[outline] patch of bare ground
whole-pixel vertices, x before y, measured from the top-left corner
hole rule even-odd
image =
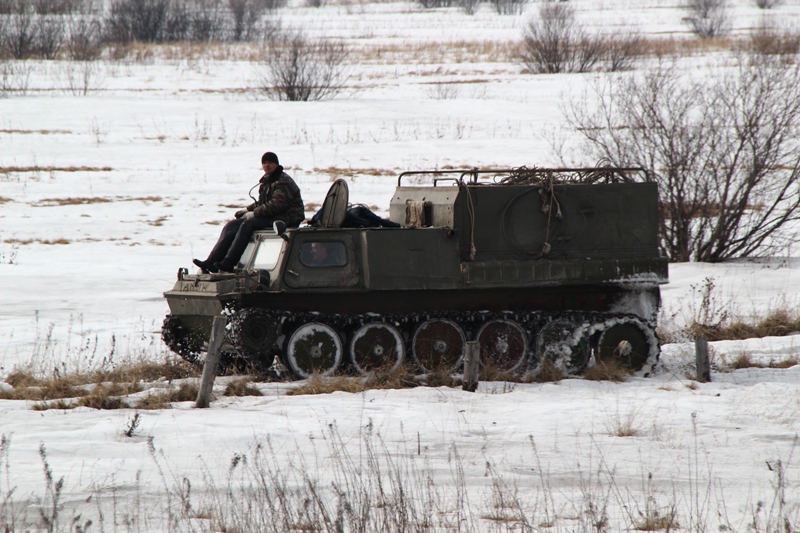
[[[162,380],[171,381],[196,376],[198,371],[185,361],[172,358],[168,358],[161,362],[144,362],[119,366],[113,369],[98,370],[81,374],[63,375],[59,374],[49,378],[38,377],[25,370],[14,370],[4,378],[5,383],[11,386],[11,390],[0,390],[0,399],[34,401],[33,409],[39,410],[54,409],[68,409],[80,406],[102,409],[116,409],[129,407],[127,397],[142,390],[142,383]],[[197,386],[190,383],[182,383],[179,388],[165,395],[168,401],[183,401],[196,399]]]
[[[113,167],[100,167],[78,166],[67,166],[63,167],[57,166],[41,166],[36,165],[32,166],[14,166],[0,167],[0,173],[4,174],[17,173],[50,172],[94,172],[113,171]]]
[[[163,197],[157,196],[133,197],[116,196],[118,197],[78,197],[56,198],[49,198],[43,199],[31,206],[36,207],[48,207],[57,206],[80,205],[84,205],[104,203],[140,201],[146,203],[163,201]]]
[[[0,196],[0,204],[4,204],[5,203],[15,201],[9,198]]]
[[[46,135],[53,134],[72,134],[73,132],[69,130],[56,130],[58,129],[50,130],[43,129],[37,130],[13,129],[0,129],[0,133],[9,134],[23,134],[21,135],[36,134]]]
[[[326,168],[314,168],[313,172],[320,174],[327,174],[334,178],[351,178],[365,176],[374,176],[378,177],[385,176],[394,176],[398,173],[396,170],[369,168],[348,168],[331,166]]]

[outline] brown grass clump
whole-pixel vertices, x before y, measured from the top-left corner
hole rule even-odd
[[[587,380],[598,381],[625,382],[630,375],[630,369],[621,364],[615,358],[607,361],[602,360],[590,368],[584,373],[583,378]]]
[[[235,396],[239,397],[248,396],[262,396],[260,390],[249,381],[245,379],[241,379],[237,380],[234,380],[228,383],[224,392],[224,396]]]
[[[44,401],[67,398],[74,398],[84,395],[85,391],[72,379],[67,378],[39,379],[32,379],[29,377],[16,376],[12,375],[6,381],[14,387],[12,391],[0,391],[0,399],[38,401]],[[13,383],[17,383],[16,387]]]
[[[33,405],[32,409],[36,411],[44,411],[52,409],[65,410],[76,408],[76,404],[61,399],[51,402],[39,402]]]
[[[462,380],[460,376],[453,375],[450,368],[442,367],[438,367],[428,372],[423,378],[424,385],[430,387],[448,387],[452,388],[462,386]]]
[[[646,516],[642,516],[641,520],[637,522],[634,527],[639,531],[673,531],[679,529],[680,525],[677,521],[677,512],[672,506],[665,515],[661,515],[655,510],[649,512]]]
[[[130,406],[117,394],[126,390],[114,385],[107,387],[103,385],[98,385],[90,394],[79,399],[76,405],[105,410],[113,410],[118,409],[127,408]]]
[[[171,409],[172,406],[167,395],[160,393],[153,393],[141,399],[135,404],[135,408],[141,410],[152,410]]]
[[[325,377],[315,374],[296,388],[292,389],[287,392],[288,396],[302,395],[329,394],[335,392],[340,392],[357,393],[364,392],[367,388],[363,380],[356,378],[342,376],[332,377]]]
[[[168,396],[170,402],[175,402],[196,401],[198,396],[199,388],[197,384],[193,382],[185,382],[180,384],[179,388],[170,392]]]
[[[500,369],[489,363],[482,365],[479,371],[479,381],[497,381],[516,382],[520,379],[519,375]]]
[[[112,370],[97,372],[93,374],[93,382],[136,382],[140,381],[151,382],[162,378],[171,381],[199,376],[199,369],[182,359],[175,357],[170,357],[159,363],[146,361],[130,365],[122,366]]]
[[[800,362],[797,357],[791,357],[787,359],[776,363],[771,365],[772,368],[776,368],[783,369],[790,368],[797,365]]]
[[[567,377],[566,376],[565,372],[555,365],[552,360],[545,358],[534,372],[528,374],[524,377],[523,382],[528,383],[535,383],[558,382]]]
[[[10,198],[0,196],[0,204],[3,204],[8,202],[12,202],[13,200]]]
[[[408,364],[390,372],[375,372],[366,377],[351,377],[345,376],[331,377],[313,376],[296,388],[289,391],[286,395],[326,394],[337,392],[359,393],[369,390],[381,390],[414,388],[420,385],[413,372],[414,368]],[[455,381],[447,375],[451,382]]]
[[[751,360],[750,356],[746,353],[741,353],[730,365],[732,369],[759,368],[763,368],[764,365],[755,362]]]

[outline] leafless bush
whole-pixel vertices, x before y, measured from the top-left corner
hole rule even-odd
[[[762,55],[783,56],[790,60],[800,52],[800,32],[795,28],[778,29],[776,26],[763,21],[750,35],[746,48],[751,52]]]
[[[567,118],[585,139],[585,153],[593,160],[604,159],[621,166],[643,166],[660,186],[662,205],[660,232],[662,252],[673,261],[693,260],[714,262],[738,257],[759,256],[784,248],[789,242],[788,229],[800,216],[800,67],[766,56],[741,54],[736,69],[719,69],[700,79],[693,79],[674,65],[662,63],[642,77],[606,77],[594,86],[594,97],[567,105]]]
[[[326,4],[326,0],[305,0],[304,3],[307,7],[317,8],[321,8],[322,7]]]
[[[70,14],[81,11],[83,8],[83,0],[34,0],[31,2],[36,13],[44,15],[49,14]]]
[[[99,20],[92,18],[78,17],[74,17],[70,19],[68,27],[68,38],[66,44],[67,55],[70,59],[78,61],[91,61],[97,59],[102,52],[103,47],[102,32],[102,26]]]
[[[112,0],[109,12],[105,20],[105,26],[108,37],[111,41],[125,43],[133,41],[150,42],[157,42],[163,40],[169,13],[169,0]]]
[[[232,40],[237,41],[249,41],[254,39],[258,23],[262,17],[267,7],[262,0],[228,0],[228,5],[232,15],[233,21]]]
[[[34,44],[34,53],[41,58],[51,60],[56,59],[64,44],[65,40],[65,21],[63,17],[59,16],[55,16],[37,15],[35,23],[35,30],[36,40]]]
[[[478,11],[480,4],[480,0],[458,0],[458,4],[463,10],[467,15],[474,15]]]
[[[612,36],[608,36],[605,40],[605,51],[604,56],[606,63],[606,67],[608,71],[615,72],[630,70],[636,60],[644,54],[644,40],[639,32],[633,31],[624,31]]]
[[[31,65],[27,62],[8,61],[0,59],[0,98],[7,97],[15,93],[20,94],[25,94],[28,88],[31,72]]]
[[[588,33],[576,22],[573,8],[568,3],[543,3],[539,8],[538,17],[531,20],[524,31],[520,57],[528,70],[535,73],[587,72],[606,56],[607,50],[607,39],[601,35],[593,35]]]
[[[5,50],[6,54],[16,59],[25,59],[30,57],[34,54],[38,38],[38,32],[39,28],[36,22],[34,15],[30,9],[26,9],[16,14],[8,16],[5,22],[2,35],[0,35],[0,43]]]
[[[730,29],[730,22],[728,10],[728,0],[687,0],[685,7],[689,15],[682,20],[690,26],[693,33],[703,38],[712,38],[719,37],[726,34]]]
[[[528,0],[491,0],[498,14],[505,15],[515,15],[523,12]]]
[[[182,11],[189,13],[189,32],[187,37],[181,38],[169,36],[167,40],[175,41],[188,40],[195,42],[227,41],[227,26],[229,26],[229,13],[224,9],[219,0],[200,0],[198,1],[185,1],[179,5]]]
[[[349,53],[345,44],[340,41],[324,40],[310,40],[302,32],[298,31],[276,39],[267,46],[261,74],[261,88],[272,97],[279,100],[298,101],[320,100],[333,97],[342,91],[349,77],[346,63]]]
[[[754,0],[754,4],[761,9],[770,9],[783,3],[782,0]]]
[[[421,6],[426,9],[441,8],[451,7],[453,4],[453,0],[418,0]]]

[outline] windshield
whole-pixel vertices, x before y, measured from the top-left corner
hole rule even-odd
[[[270,238],[260,241],[252,267],[254,269],[272,270],[277,265],[283,246],[284,241],[280,238]]]

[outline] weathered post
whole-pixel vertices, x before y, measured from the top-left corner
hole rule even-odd
[[[474,392],[477,390],[478,382],[478,374],[480,358],[480,349],[478,341],[468,341],[466,345],[464,367],[462,391]]]
[[[203,369],[200,386],[196,402],[196,408],[205,408],[209,407],[214,380],[220,358],[220,350],[224,337],[227,318],[223,316],[215,316],[213,322],[208,345],[208,350]]]
[[[699,338],[695,340],[696,356],[697,382],[711,382],[710,367],[708,353],[708,340]]]

